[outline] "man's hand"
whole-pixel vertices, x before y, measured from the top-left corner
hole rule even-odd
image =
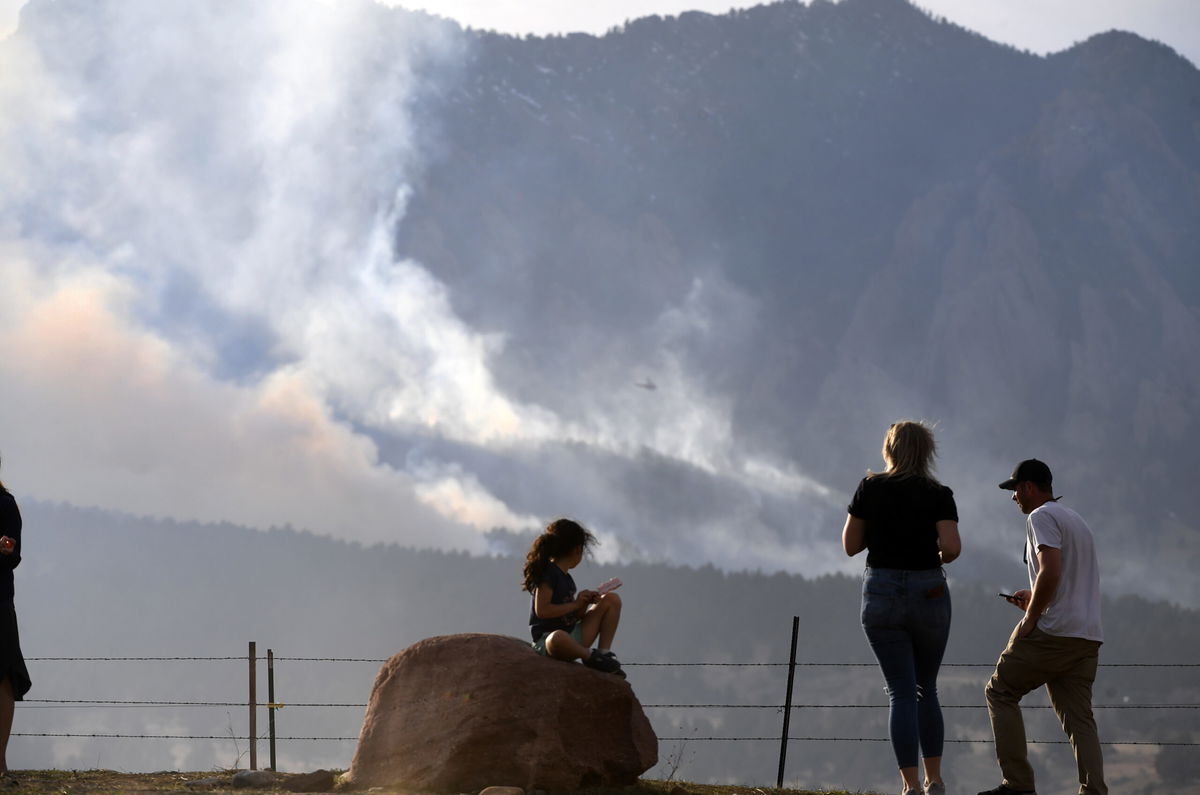
[[[1011,604],[1024,611],[1028,605],[1032,595],[1031,589],[1023,589],[1015,592],[1011,597],[1005,600]]]
[[[1016,630],[1016,638],[1024,638],[1031,634],[1036,627],[1037,623],[1037,618],[1026,614],[1019,623]]]

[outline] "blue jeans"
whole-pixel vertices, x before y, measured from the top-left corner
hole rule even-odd
[[[889,734],[899,768],[916,767],[919,757],[942,757],[944,726],[936,686],[937,675],[948,640],[951,620],[951,601],[944,571],[940,569],[916,571],[867,567],[864,577],[861,619],[865,634],[883,672],[890,701]]]

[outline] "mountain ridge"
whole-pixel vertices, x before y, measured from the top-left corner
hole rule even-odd
[[[479,33],[460,87],[426,110],[442,131],[437,157],[416,186],[408,214],[397,226],[396,245],[448,283],[456,310],[477,327],[505,334],[496,375],[510,394],[572,416],[572,396],[545,373],[608,377],[594,362],[610,357],[648,368],[654,360],[603,336],[613,317],[643,351],[664,348],[696,374],[703,390],[730,401],[735,434],[830,484],[849,490],[864,464],[855,439],[872,437],[900,416],[934,417],[946,430],[943,446],[956,491],[980,506],[985,527],[1011,521],[1001,501],[984,502],[1013,461],[1035,454],[1049,460],[1100,533],[1122,551],[1173,565],[1160,550],[1129,547],[1133,527],[1179,527],[1171,517],[1200,513],[1195,494],[1168,473],[1186,471],[1200,416],[1200,373],[1185,364],[1200,343],[1198,237],[1200,148],[1193,130],[1200,104],[1200,72],[1171,50],[1130,33],[1102,33],[1050,57],[1022,53],[926,15],[903,1],[778,4],[719,15],[639,19],[602,37],[516,38]],[[715,329],[682,342],[664,336],[664,306],[698,306]],[[832,507],[820,509],[823,527],[840,521]]]

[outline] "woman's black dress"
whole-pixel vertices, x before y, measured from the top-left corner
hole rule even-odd
[[[0,555],[0,682],[6,677],[10,680],[15,700],[20,701],[31,687],[31,681],[20,647],[17,620],[14,605],[14,581],[13,570],[19,565],[21,558],[21,516],[15,500],[7,490],[0,486],[0,535],[15,539],[16,545],[11,555]]]

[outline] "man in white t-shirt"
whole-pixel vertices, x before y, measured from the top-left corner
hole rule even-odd
[[[1099,648],[1103,640],[1100,610],[1099,574],[1093,536],[1085,521],[1074,511],[1059,504],[1052,491],[1052,473],[1047,465],[1036,459],[1023,460],[1000,488],[1013,491],[1013,500],[1027,517],[1026,558],[1031,588],[1018,591],[1007,600],[1024,611],[985,690],[998,759],[1004,779],[1000,786],[979,795],[1034,795],[1034,772],[1029,762],[1019,702],[1024,695],[1043,685],[1073,747],[1082,795],[1107,795],[1100,743],[1091,705]]]

